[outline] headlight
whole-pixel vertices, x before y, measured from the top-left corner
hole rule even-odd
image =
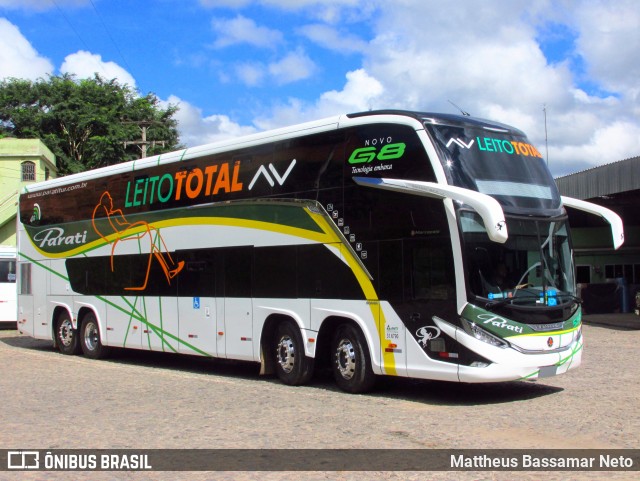
[[[475,323],[464,318],[461,318],[463,327],[466,333],[482,341],[494,346],[502,348],[507,348],[508,344],[507,342],[490,333],[479,326]]]

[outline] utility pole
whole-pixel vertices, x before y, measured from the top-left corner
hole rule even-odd
[[[165,146],[165,141],[148,141],[146,137],[147,131],[147,127],[156,122],[152,121],[126,121],[122,123],[130,123],[138,125],[141,130],[141,140],[131,141],[124,141],[125,148],[131,145],[136,145],[141,151],[141,158],[145,158],[147,155],[147,146],[155,147],[157,145]]]
[[[547,168],[549,164],[548,147],[548,143],[547,122],[547,115],[546,104],[543,104],[544,121],[545,133],[545,140],[546,158]]]

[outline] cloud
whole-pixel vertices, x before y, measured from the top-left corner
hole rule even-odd
[[[374,1],[350,0],[261,0],[257,1],[243,0],[200,0],[200,4],[204,7],[209,8],[223,8],[242,9],[253,4],[257,4],[269,8],[274,8],[286,11],[296,12],[303,11],[314,18],[321,20],[328,23],[336,23],[344,17],[362,19],[368,17],[375,8],[378,2]]]
[[[263,86],[269,79],[278,85],[284,85],[300,81],[312,75],[317,69],[315,63],[301,50],[296,50],[287,54],[280,60],[267,64],[260,62],[246,62],[238,63],[233,66],[235,77],[231,78],[227,76],[221,77],[221,81],[227,83],[238,81],[247,86],[252,87]]]
[[[181,142],[190,147],[196,146],[219,141],[250,134],[255,132],[257,128],[250,126],[242,126],[234,122],[226,115],[214,115],[203,117],[202,110],[175,96],[170,96],[167,100],[160,103],[164,109],[170,105],[177,105],[179,109],[174,117],[178,122],[178,126]]]
[[[349,34],[345,34],[330,26],[325,24],[310,24],[299,28],[298,32],[313,42],[322,47],[336,52],[345,54],[365,52],[368,43],[356,36]]]
[[[251,0],[199,0],[200,5],[207,8],[230,8],[239,9],[245,7],[251,3]]]
[[[298,81],[310,77],[317,69],[313,61],[301,50],[297,50],[289,53],[283,58],[277,62],[270,64],[268,68],[270,74],[275,80],[277,84],[282,85]]]
[[[614,161],[622,160],[637,155],[640,151],[640,124],[624,121],[616,121],[609,125],[597,127],[587,142],[572,144],[565,144],[556,148],[553,156],[550,160],[550,168],[558,175],[563,175],[583,170]]]
[[[80,50],[73,54],[68,55],[60,68],[61,73],[66,73],[75,75],[80,78],[92,78],[96,73],[106,80],[116,79],[122,85],[127,85],[135,90],[136,86],[135,79],[124,69],[117,64],[109,61],[105,62],[100,55]]]
[[[264,65],[260,63],[250,63],[241,63],[234,66],[236,78],[232,80],[238,80],[245,85],[253,87],[261,85],[267,73]]]
[[[484,106],[493,103],[531,107],[556,99],[560,87],[569,80],[566,66],[550,67],[536,41],[534,28],[521,19],[521,8],[512,8],[517,2],[512,2],[498,10],[494,2],[466,2],[453,8],[438,8],[438,2],[425,1],[412,8],[399,9],[383,6],[384,23],[376,25],[376,34],[364,63],[365,67],[383,83],[394,87],[387,89],[386,101],[397,107],[425,109],[433,106],[449,110],[448,99],[453,101],[472,114],[483,115]]]
[[[39,55],[37,51],[33,48],[30,42],[25,38],[17,27],[4,18],[0,18],[0,78],[11,78],[11,77],[35,80],[53,73],[54,67],[50,60]]]
[[[542,109],[546,104],[550,165],[554,173],[570,162],[569,155],[580,155],[574,162],[608,162],[638,154],[632,142],[616,142],[622,148],[604,149],[605,140],[622,131],[617,126],[612,132],[609,127],[621,121],[637,126],[637,81],[638,55],[627,53],[627,46],[621,46],[630,76],[619,72],[608,77],[603,73],[620,60],[606,60],[607,55],[596,47],[596,39],[588,55],[589,65],[601,65],[602,74],[593,78],[617,95],[603,98],[580,87],[582,80],[567,62],[552,63],[547,60],[540,46],[535,22],[549,13],[558,22],[558,14],[552,13],[553,3],[501,2],[499,9],[496,2],[461,1],[455,8],[449,8],[434,0],[411,3],[413,8],[403,8],[387,3],[381,6],[380,21],[375,28],[376,34],[363,61],[364,69],[384,86],[384,93],[376,102],[386,107],[416,110],[452,111],[449,99],[473,115],[513,124],[526,132],[535,145],[545,146],[545,123]],[[587,37],[601,38],[603,32],[596,34],[596,18],[606,18],[601,2],[583,1],[574,6],[570,11],[593,22],[582,19],[575,20],[579,41],[585,44]],[[627,108],[616,97],[636,99]],[[619,58],[615,48],[609,44],[608,57]],[[627,25],[615,13],[614,27]],[[606,10],[617,11],[617,5]],[[616,42],[624,43],[621,37]],[[639,15],[628,13],[635,18]]]
[[[635,0],[623,0],[613,3],[600,0],[543,1],[460,0],[452,5],[436,0],[400,0],[396,2],[339,0],[199,0],[204,7],[235,9],[236,13],[212,10],[219,17],[211,21],[214,47],[218,49],[215,69],[209,55],[192,59],[193,65],[209,66],[223,83],[265,88],[299,82],[301,97],[282,97],[280,92],[296,90],[271,88],[268,95],[252,101],[240,124],[223,115],[204,116],[196,107],[181,100],[185,136],[193,145],[261,129],[274,128],[347,112],[383,108],[456,112],[449,99],[473,115],[509,123],[524,130],[541,152],[545,151],[545,107],[550,167],[555,174],[639,155],[640,101],[640,57],[635,50],[640,42],[640,11]],[[0,75],[33,78],[55,72],[55,66],[32,47],[15,26],[5,20],[0,23]],[[100,56],[81,51],[67,57],[61,69],[82,76],[100,75],[133,84],[131,75],[113,62],[104,62]],[[47,8],[49,0],[14,2],[0,0],[0,7],[33,9]],[[84,5],[88,0],[58,0],[57,4]],[[292,33],[301,46],[291,48]],[[329,86],[318,91],[311,90],[322,83]],[[341,76],[345,76],[341,86],[334,87]],[[313,77],[313,82],[306,84],[302,80]]]
[[[614,7],[596,1],[584,0],[564,11],[558,11],[554,2],[499,2],[479,2],[463,0],[453,8],[435,0],[426,0],[418,2],[381,3],[373,38],[367,46],[357,42],[355,49],[363,53],[362,67],[349,72],[342,90],[325,91],[314,101],[292,98],[274,105],[271,112],[263,112],[252,122],[260,128],[273,128],[345,112],[382,108],[452,112],[451,100],[473,115],[509,123],[524,130],[542,152],[547,144],[552,172],[558,174],[638,155],[640,151],[639,93],[640,57],[633,51],[638,42],[640,14],[632,0],[624,1]],[[548,21],[559,22],[576,33],[576,55],[584,61],[596,88],[585,89],[582,74],[568,61],[547,60],[541,46],[541,26]],[[348,48],[338,30],[326,25],[310,24],[297,31],[317,44],[329,49]],[[284,2],[275,2],[282,8],[289,3]],[[602,95],[601,91],[610,91],[612,95]]]
[[[295,98],[290,98],[286,103],[267,106],[261,115],[257,115],[250,126],[238,124],[225,115],[214,115],[203,117],[202,110],[175,96],[170,96],[168,100],[163,102],[164,109],[170,104],[178,105],[179,109],[175,117],[178,122],[181,142],[189,146],[193,146],[227,139],[266,130],[297,124],[303,122],[351,112],[368,110],[375,107],[376,99],[383,93],[383,86],[362,69],[347,73],[345,85],[342,90],[333,90],[323,93],[317,101],[312,104],[307,103]]]
[[[572,19],[580,33],[576,42],[578,53],[585,59],[589,74],[607,89],[613,91],[628,91],[633,100],[638,100],[640,89],[638,78],[640,78],[640,64],[637,60],[639,54],[640,40],[640,11],[637,0],[617,0],[615,5],[601,2],[592,2],[585,4],[585,8],[575,8]]]
[[[217,36],[217,38],[213,44],[214,48],[223,48],[240,44],[247,44],[262,48],[267,48],[272,49],[283,41],[282,33],[276,30],[257,25],[253,20],[239,15],[232,19],[216,19],[212,20],[212,27]]]
[[[347,83],[342,91],[329,91],[322,94],[319,102],[323,109],[328,109],[329,112],[338,110],[349,111],[355,111],[373,109],[375,103],[384,92],[384,86],[375,78],[369,75],[363,68],[346,74]]]
[[[256,1],[250,0],[198,0],[202,6],[210,8],[218,8],[222,7],[239,9],[255,3],[268,7],[292,10],[303,8],[314,7],[325,5],[330,5],[336,7],[356,7],[365,3],[372,3],[370,2],[362,2],[362,0],[260,0]]]
[[[275,128],[346,113],[368,110],[378,107],[377,102],[384,91],[382,84],[362,69],[346,73],[346,83],[341,91],[333,90],[323,93],[316,102],[310,104],[294,98],[289,99],[287,103],[275,106],[267,113],[254,119],[254,124],[263,130]]]

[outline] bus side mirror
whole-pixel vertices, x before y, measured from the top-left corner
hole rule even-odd
[[[585,201],[565,196],[561,196],[562,203],[566,206],[580,210],[601,217],[610,224],[611,228],[614,249],[618,249],[624,242],[624,229],[622,219],[613,211],[607,208]]]

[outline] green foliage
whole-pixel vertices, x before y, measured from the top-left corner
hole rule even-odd
[[[151,93],[141,97],[129,87],[119,85],[115,80],[107,81],[97,75],[93,78],[78,80],[70,74],[32,81],[19,79],[10,79],[0,82],[0,137],[40,138],[56,156],[60,175],[78,172],[119,163],[141,157],[139,145],[127,143],[141,139],[141,125],[146,125],[146,141],[164,141],[164,147],[158,142],[154,146],[148,145],[147,156],[180,149],[175,115],[178,107],[161,108],[158,97]]]

